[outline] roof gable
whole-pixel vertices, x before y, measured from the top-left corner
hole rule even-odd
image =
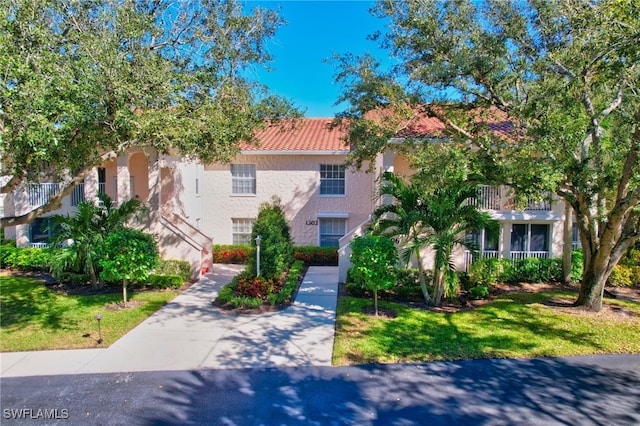
[[[241,148],[243,152],[251,153],[252,152],[272,151],[281,152],[334,152],[339,151],[348,152],[349,148],[343,139],[345,136],[345,132],[338,127],[331,127],[332,118],[303,118],[295,122],[293,129],[284,129],[280,126],[276,125],[272,125],[256,133],[257,145],[243,144]]]

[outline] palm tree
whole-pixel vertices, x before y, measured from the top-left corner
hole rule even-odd
[[[390,236],[402,236],[405,242],[405,249],[402,253],[403,260],[408,263],[412,255],[415,255],[419,271],[420,284],[426,304],[439,305],[445,290],[445,281],[453,282],[455,268],[452,257],[455,246],[463,246],[477,253],[477,245],[465,238],[466,231],[485,229],[489,236],[497,236],[499,231],[499,223],[486,212],[481,212],[467,201],[477,195],[477,187],[473,185],[461,184],[438,188],[430,192],[423,191],[420,185],[410,183],[390,172],[386,172],[382,174],[381,196],[390,196],[394,200],[393,204],[383,204],[374,211],[372,230],[377,233]],[[428,247],[434,251],[434,267],[433,294],[429,295],[426,285],[425,275],[421,257],[421,250]]]
[[[425,273],[421,256],[421,236],[424,232],[423,225],[427,213],[418,187],[410,184],[402,178],[390,172],[384,172],[381,177],[382,181],[380,192],[380,197],[392,197],[394,201],[392,204],[382,204],[372,214],[373,222],[371,228],[373,233],[389,236],[390,238],[399,237],[405,239],[405,250],[401,252],[401,258],[408,265],[412,255],[415,255],[419,271],[418,275],[421,289],[426,303],[431,305],[432,301],[426,285]]]
[[[107,235],[123,228],[128,221],[137,213],[141,212],[144,208],[141,202],[135,199],[127,201],[116,207],[108,195],[104,194],[97,194],[101,203],[97,205],[91,202],[82,202],[78,204],[76,212],[73,216],[54,215],[52,222],[52,247],[56,247],[70,240],[70,244],[54,254],[55,273],[59,273],[65,270],[71,270],[88,274],[94,288],[99,287],[98,276],[98,249]]]
[[[478,192],[476,185],[458,184],[445,187],[441,187],[425,195],[425,214],[423,221],[425,233],[419,237],[419,243],[432,249],[434,253],[434,278],[433,305],[439,305],[445,290],[445,283],[455,283],[455,266],[453,262],[453,251],[458,246],[464,247],[473,253],[477,253],[478,249],[477,244],[465,237],[467,232],[484,230],[491,239],[499,235],[499,222],[491,217],[489,213],[480,211],[476,206],[469,203],[469,199],[477,196]]]

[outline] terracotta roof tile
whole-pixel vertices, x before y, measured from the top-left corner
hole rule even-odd
[[[258,146],[252,145],[246,145],[242,146],[242,150],[247,152],[256,151],[348,151],[349,147],[345,143],[343,139],[344,135],[343,131],[337,128],[330,128],[332,118],[305,118],[298,121],[293,129],[284,130],[279,126],[270,126],[263,130],[257,133],[256,137],[259,142]]]

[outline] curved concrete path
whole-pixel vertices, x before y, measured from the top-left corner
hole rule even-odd
[[[302,366],[330,366],[334,339],[338,281],[338,267],[309,267],[294,303],[282,311],[253,315],[240,315],[225,313],[213,307],[211,303],[222,286],[230,281],[244,267],[239,265],[214,265],[214,270],[109,347],[92,349],[0,353],[1,377],[118,372]]]

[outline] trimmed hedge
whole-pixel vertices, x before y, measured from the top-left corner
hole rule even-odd
[[[294,259],[304,261],[307,266],[338,266],[338,251],[336,247],[301,246],[294,246]]]
[[[15,242],[11,242],[0,246],[0,267],[4,268],[27,271],[49,271],[49,266],[52,253],[51,249],[47,248],[15,248]]]
[[[182,281],[180,284],[183,282],[189,281],[191,277],[191,264],[187,261],[183,260],[167,259],[160,259],[156,268],[155,269],[155,275],[176,275],[181,277]]]
[[[303,261],[308,266],[338,266],[338,253],[337,248],[333,247],[303,246],[294,246],[293,251],[294,259]],[[213,245],[213,262],[225,264],[247,264],[248,257],[255,256],[255,248],[250,245]]]
[[[560,282],[562,279],[562,259],[529,258],[517,260],[512,262],[508,259],[484,258],[472,263],[469,268],[469,280],[472,286],[479,285],[489,285],[496,282]]]
[[[213,245],[213,263],[230,264],[246,264],[249,256],[253,255],[255,249],[250,245]]]
[[[147,282],[145,286],[150,288],[159,289],[177,289],[181,287],[185,281],[181,275],[173,274],[167,275],[155,274],[151,274],[148,278]]]

